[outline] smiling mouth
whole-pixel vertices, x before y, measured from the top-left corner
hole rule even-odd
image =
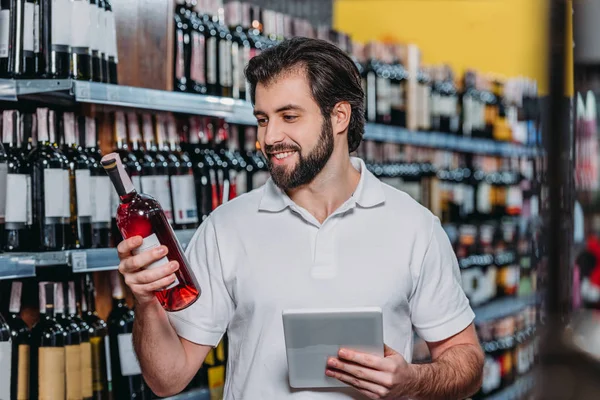
[[[282,160],[289,157],[295,153],[297,152],[295,151],[286,151],[288,152],[283,152],[272,154],[271,153],[271,157],[275,158],[278,160]]]

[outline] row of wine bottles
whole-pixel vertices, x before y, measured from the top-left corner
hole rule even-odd
[[[118,62],[115,18],[110,0],[3,0],[0,5],[0,78],[41,78],[74,79],[110,83],[117,83],[117,66]]]
[[[2,246],[5,251],[55,250],[110,247],[120,240],[114,218],[119,199],[100,163],[96,119],[67,112],[61,113],[41,107],[34,113],[24,113],[6,109],[2,114],[2,143],[0,147],[0,227]],[[237,126],[230,126],[222,120],[199,117],[177,120],[171,114],[142,114],[117,112],[109,115],[114,132],[115,151],[120,155],[137,190],[155,197],[163,207],[168,220],[175,229],[193,229],[219,205],[264,183],[269,176],[266,164],[256,149],[256,129],[250,127],[242,130]],[[241,136],[246,144],[243,151],[239,146]]]
[[[145,383],[133,348],[132,335],[134,312],[127,306],[124,289],[117,271],[111,273],[113,304],[106,322],[97,315],[95,300],[96,294],[92,276],[88,274],[73,281],[39,283],[40,319],[31,329],[20,315],[23,283],[19,281],[12,281],[10,300],[6,321],[0,315],[0,398],[5,399],[108,399],[124,400],[157,398]],[[222,396],[225,375],[226,355],[225,343],[223,340],[208,356],[203,367],[186,389],[201,387],[211,388],[212,396],[215,400]]]

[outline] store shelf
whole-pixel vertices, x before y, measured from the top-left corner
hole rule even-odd
[[[517,379],[514,384],[489,397],[486,397],[486,400],[517,400],[521,399],[533,390],[535,382],[535,378],[533,373],[529,373],[529,374]]]
[[[0,100],[11,101],[17,101],[20,96],[25,96],[37,94],[56,92],[66,92],[70,90],[72,86],[72,81],[68,79],[61,80],[57,79],[44,79],[22,80],[0,79]]]
[[[520,311],[529,305],[535,304],[537,297],[534,295],[527,295],[529,296],[511,297],[503,298],[493,301],[482,306],[474,307],[475,317],[475,322],[480,323],[512,315]]]
[[[535,327],[530,327],[518,332],[513,335],[502,338],[501,339],[484,342],[480,343],[482,347],[486,353],[492,353],[496,351],[499,351],[511,349],[518,345],[523,343],[535,335],[536,330]]]
[[[201,389],[194,389],[187,392],[166,398],[164,400],[211,400],[209,389],[203,388]]]
[[[35,276],[35,267],[68,266],[72,268],[73,272],[79,273],[110,270],[114,270],[118,269],[119,259],[115,248],[106,248],[104,249],[72,250],[63,251],[28,253],[7,253],[0,256],[0,279],[11,279]],[[175,231],[177,238],[185,250],[195,232],[194,229],[187,230]]]

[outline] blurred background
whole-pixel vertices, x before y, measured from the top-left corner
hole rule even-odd
[[[159,199],[182,245],[186,246],[198,225],[218,206],[265,183],[269,173],[256,142],[256,126],[243,69],[251,57],[293,35],[330,40],[351,56],[360,72],[365,93],[367,127],[364,140],[356,153],[381,180],[408,193],[440,218],[459,259],[463,286],[475,312],[477,332],[486,355],[483,386],[474,399],[597,399],[600,349],[600,194],[597,96],[600,91],[600,45],[597,40],[600,3],[593,0],[259,0],[248,2],[219,0],[0,0],[0,124],[3,146],[0,150],[0,371],[0,399],[34,399],[28,383],[81,380],[80,398],[109,399],[157,398],[144,383],[131,344],[134,302],[116,272],[118,261],[114,247],[122,240],[113,220],[118,199],[98,161],[103,153],[119,152],[137,188]],[[226,336],[185,391],[172,399],[222,399],[227,360]],[[46,318],[47,297],[41,289],[46,282],[55,283],[53,305],[65,325],[75,324],[72,343],[45,342],[36,322]],[[31,341],[40,341],[49,349],[69,345],[78,360],[45,357],[55,367],[53,376],[39,376],[29,354]],[[416,336],[413,362],[430,362],[426,344]]]

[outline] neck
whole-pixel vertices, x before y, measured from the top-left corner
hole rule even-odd
[[[348,200],[356,189],[360,179],[361,173],[355,169],[351,163],[349,154],[347,152],[337,151],[338,154],[334,151],[329,161],[320,173],[308,184],[292,190],[286,191],[291,200],[308,211],[321,223],[341,206],[344,202]]]

